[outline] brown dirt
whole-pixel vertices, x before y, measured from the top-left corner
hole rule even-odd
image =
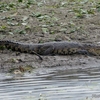
[[[74,11],[72,10],[78,8],[76,3],[75,2],[74,6],[72,2],[67,2],[63,7],[61,1],[55,1],[51,0],[49,3],[49,1],[39,3],[39,1],[33,4],[27,5],[30,7],[27,8],[26,2],[22,3],[18,3],[17,1],[2,0],[5,4],[11,4],[9,3],[19,4],[16,6],[15,4],[13,8],[10,8],[10,10],[4,9],[2,10],[5,10],[0,13],[0,40],[11,40],[20,42],[31,43],[35,43],[51,41],[64,41],[62,40],[69,41],[85,42],[96,43],[100,43],[100,12],[97,11],[97,9],[94,9],[93,14],[84,14],[83,18],[75,18],[77,17]],[[41,67],[51,67],[62,66],[66,66],[66,68],[76,68],[95,67],[100,67],[100,58],[98,57],[92,57],[80,55],[64,56],[43,56],[44,61],[40,61],[37,56],[23,53],[18,55],[14,52],[6,50],[2,51],[0,51],[0,67],[3,69],[0,71],[8,71],[8,69],[13,67],[17,67],[21,65],[25,66],[27,65],[31,65],[36,68]],[[86,10],[86,9],[90,10],[90,8],[95,7],[96,3],[94,6],[89,2],[84,5],[81,5],[82,8]],[[36,14],[34,16],[33,12],[34,13]]]

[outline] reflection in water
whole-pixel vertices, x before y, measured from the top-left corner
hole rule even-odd
[[[79,70],[73,69],[74,70],[69,69],[63,70],[63,67],[62,70],[58,68],[58,70],[53,69],[55,68],[49,69],[51,68],[44,68],[46,69],[40,68],[42,69],[35,69],[33,73],[25,73],[25,75],[21,77],[20,76],[16,77],[10,76],[4,73],[0,74],[0,100],[74,100],[81,100],[100,99],[100,68],[84,69],[77,69]]]

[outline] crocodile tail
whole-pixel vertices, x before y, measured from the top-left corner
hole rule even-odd
[[[8,40],[6,41],[0,41],[0,49],[2,47],[13,50],[13,51],[17,51],[27,53],[32,53],[36,55],[42,60],[43,60],[41,56],[36,52],[34,50],[30,50],[29,47],[29,45],[25,45],[21,43],[9,41]]]
[[[5,46],[5,48],[13,50],[16,50],[17,51],[16,47],[18,47],[19,43],[10,41],[8,40],[4,41],[0,41],[0,46]]]

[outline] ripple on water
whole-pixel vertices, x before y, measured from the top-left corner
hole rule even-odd
[[[49,68],[45,68],[47,69],[38,69],[34,70],[34,72],[30,74],[25,74],[24,76],[20,77],[14,77],[11,75],[10,75],[3,73],[0,74],[0,100],[37,100],[73,100],[85,100],[88,98],[92,98],[96,99],[98,96],[100,99],[99,95],[100,91],[100,73],[98,69],[99,68],[95,68],[91,70],[90,69],[86,69],[82,71],[80,71],[76,69],[70,70],[72,69],[60,70],[62,69],[57,70]],[[96,96],[97,94],[97,97]]]

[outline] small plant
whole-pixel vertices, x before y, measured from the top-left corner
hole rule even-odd
[[[23,0],[18,0],[18,2],[23,2]]]
[[[26,31],[25,30],[21,30],[17,29],[18,30],[14,30],[14,33],[16,33],[19,34],[17,33],[22,34],[26,34]]]
[[[8,11],[12,9],[15,9],[16,4],[14,3],[8,3],[10,4],[4,3],[0,3],[0,12]]]
[[[6,47],[1,45],[0,48],[0,50],[4,50]]]
[[[1,31],[2,30],[4,30],[8,27],[4,25],[0,26]]]
[[[99,13],[100,11],[100,3],[97,3],[96,8]]]
[[[79,18],[84,18],[85,16],[86,13],[87,15],[87,11],[82,9],[73,9],[73,11],[74,11],[76,16]]]

